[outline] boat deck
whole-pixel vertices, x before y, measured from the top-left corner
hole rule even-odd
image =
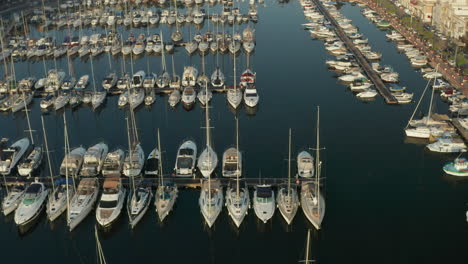
[[[317,0],[313,0],[313,1],[320,12],[331,22],[335,29],[335,31],[341,40],[345,43],[348,48],[355,56],[358,62],[364,70],[373,83],[380,94],[385,100],[387,104],[398,104],[398,102],[394,96],[393,96],[388,87],[384,84],[379,75],[375,72],[359,49],[356,48],[354,44],[349,38],[338,23],[336,21],[330,14],[327,9],[323,6],[321,2]]]

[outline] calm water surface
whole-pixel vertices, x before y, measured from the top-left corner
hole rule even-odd
[[[322,42],[312,40],[299,24],[306,23],[299,5],[295,0],[284,4],[268,1],[265,6],[259,7],[260,22],[256,25],[257,45],[255,53],[250,59],[251,66],[257,73],[257,85],[261,98],[256,113],[242,108],[237,114],[240,119],[240,147],[244,154],[244,175],[251,178],[264,177],[287,177],[287,128],[293,128],[293,154],[315,145],[316,105],[321,107],[321,143],[327,148],[323,152],[327,210],[322,231],[312,231],[311,251],[314,258],[323,263],[467,263],[468,230],[465,218],[468,198],[468,184],[443,175],[441,166],[456,156],[429,153],[423,145],[405,144],[403,129],[415,105],[387,106],[381,98],[369,103],[360,102],[345,86],[338,84],[335,74],[327,70],[324,61],[332,57],[325,52]],[[134,231],[128,228],[125,213],[111,232],[99,234],[108,263],[139,263],[145,261],[168,263],[295,263],[304,257],[306,231],[311,227],[300,210],[291,226],[287,227],[278,211],[268,224],[261,224],[251,209],[239,230],[233,226],[225,208],[211,231],[205,227],[198,206],[199,190],[182,190],[179,195],[175,210],[162,225],[157,222],[153,206]],[[11,217],[0,217],[0,244],[2,248],[2,259],[9,262],[92,263],[96,261],[94,230],[95,219],[92,213],[73,233],[68,232],[64,217],[50,225],[43,216],[32,232],[20,236]],[[160,127],[166,172],[172,170],[177,148],[183,139],[193,138],[201,149],[204,143],[204,111],[198,105],[191,111],[169,108],[166,97],[160,96],[151,109],[143,107],[136,112],[140,138],[147,155],[156,144],[155,130]],[[104,108],[95,113],[86,106],[74,111],[66,110],[72,146],[89,146],[103,138],[111,147],[126,146],[125,112],[117,108],[117,97],[108,97]],[[385,35],[361,15],[359,6],[344,5],[340,10],[364,33],[375,50],[383,53],[382,65],[391,65],[401,74],[402,83],[418,96],[427,82],[411,66],[405,56],[397,52],[394,44],[386,41]],[[215,94],[211,111],[214,147],[220,159],[223,151],[235,143],[234,113],[228,107],[225,95]],[[63,156],[63,134],[62,113],[44,114],[56,169]],[[1,137],[16,138],[23,136],[26,125],[24,113],[0,115]],[[109,58],[104,55],[94,60],[97,86],[109,71],[121,72],[122,62],[121,57]],[[18,79],[31,75],[42,76],[44,71],[42,62],[31,63],[17,62],[16,67]],[[135,59],[134,70],[160,72],[161,57],[151,56]],[[174,56],[177,70],[180,75],[184,65],[200,65],[200,56],[188,57],[182,48]],[[225,55],[217,59],[232,85],[232,57]],[[90,72],[90,63],[76,58],[72,64],[77,77]],[[39,99],[32,104],[32,126],[40,131]],[[217,61],[216,56],[208,55],[206,59],[207,71],[210,75]],[[237,59],[238,73],[245,69],[246,59],[242,53]],[[445,114],[446,106],[438,100],[436,110]],[[60,59],[56,65],[67,71],[66,59]],[[63,40],[63,32],[49,32]],[[165,25],[161,27],[168,38],[170,33]],[[151,28],[149,33],[159,33],[159,28]],[[146,32],[146,29],[134,29],[133,33]],[[52,69],[54,62],[49,60],[47,67]],[[184,28],[186,38],[190,30]],[[33,32],[37,37],[43,33]],[[38,131],[37,138],[43,138]]]

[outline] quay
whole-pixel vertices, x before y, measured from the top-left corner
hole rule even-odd
[[[468,142],[468,130],[463,127],[457,118],[453,118],[455,119],[451,119],[451,124],[457,129],[459,133],[463,138],[465,142]]]
[[[448,64],[449,63],[445,60],[423,41],[416,34],[400,23],[400,20],[395,16],[390,15],[385,9],[377,5],[377,3],[371,0],[361,0],[361,2],[365,4],[374,11],[378,13],[381,17],[388,21],[394,29],[400,33],[405,39],[420,50],[428,59],[430,64],[433,68],[437,68],[439,72],[443,75],[444,79],[448,81],[452,86],[463,91],[464,93],[468,93],[468,83],[463,83],[463,75],[455,71],[454,67]]]
[[[199,177],[194,177],[186,178],[180,177],[166,176],[164,178],[164,182],[172,182],[177,184],[178,188],[193,188],[191,189],[201,188],[201,182],[203,179]],[[268,184],[276,187],[277,186],[287,184],[287,178],[240,178],[240,183],[246,183],[249,188],[253,188],[256,184]],[[23,182],[28,183],[34,181],[34,177],[21,177],[5,176],[1,182],[1,186],[8,186],[13,185],[18,182]],[[226,187],[232,184],[236,185],[236,178],[214,177],[211,179],[217,179],[221,181],[221,186]],[[152,178],[138,177],[134,181],[144,180],[150,183],[153,187],[157,187],[160,180],[160,178],[150,177]],[[51,186],[51,177],[37,177],[38,181],[43,182],[47,186]],[[131,187],[131,179],[121,175],[122,184],[127,187]],[[101,187],[106,177],[98,177]],[[76,184],[78,184],[80,179],[84,177],[77,177]],[[59,176],[54,176],[53,179],[57,179],[62,178]],[[301,181],[309,181],[313,179],[301,179]],[[292,185],[298,185],[298,182],[291,182]]]
[[[392,94],[388,88],[383,82],[380,77],[374,70],[370,65],[367,60],[362,54],[360,50],[355,47],[354,43],[350,40],[341,27],[336,21],[330,14],[327,9],[323,7],[322,3],[318,0],[313,0],[318,9],[331,23],[334,27],[337,34],[355,56],[358,62],[364,70],[368,76],[374,84],[376,88],[385,100],[387,104],[398,104],[398,102]]]

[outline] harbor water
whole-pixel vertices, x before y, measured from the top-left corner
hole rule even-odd
[[[213,146],[219,158],[227,148],[235,145],[235,115],[239,118],[239,145],[243,155],[243,178],[287,178],[288,128],[292,129],[292,156],[315,146],[316,106],[320,106],[320,119],[326,213],[321,231],[315,230],[300,210],[289,227],[277,210],[271,221],[264,225],[251,210],[238,230],[232,222],[225,207],[211,230],[205,224],[198,205],[199,189],[180,189],[175,208],[163,224],[159,223],[153,204],[135,230],[130,230],[125,211],[110,232],[98,232],[107,263],[140,263],[144,262],[183,263],[296,263],[304,258],[307,230],[311,229],[311,257],[321,263],[467,263],[468,227],[465,214],[468,208],[468,181],[444,175],[442,165],[457,156],[430,152],[424,146],[407,141],[403,132],[416,104],[390,106],[380,97],[370,102],[359,101],[345,85],[338,83],[335,72],[327,70],[325,60],[333,58],[325,50],[322,41],[312,39],[300,24],[307,23],[298,1],[280,2],[267,1],[258,7],[259,22],[256,26],[256,51],[248,60],[243,52],[236,58],[237,75],[245,70],[247,61],[256,73],[260,102],[257,109],[241,108],[236,112],[228,107],[225,93],[214,93],[210,110]],[[26,234],[20,234],[11,216],[0,216],[0,240],[2,259],[9,262],[29,263],[38,260],[51,263],[94,263],[96,259],[96,243],[94,237],[95,216],[93,211],[72,233],[68,231],[64,217],[51,224],[42,216],[35,227]],[[63,114],[67,119],[71,146],[90,146],[104,139],[111,149],[118,147],[127,148],[126,111],[117,107],[118,96],[109,96],[103,107],[94,113],[90,107],[82,106],[73,111],[68,108],[59,112],[42,113],[39,106],[40,99],[35,98],[30,110],[31,123],[38,142],[42,141],[40,114],[44,116],[55,173],[63,157]],[[160,95],[151,107],[140,107],[135,112],[139,136],[146,155],[156,146],[156,130],[160,128],[165,174],[172,173],[178,146],[185,138],[193,139],[201,150],[205,143],[205,112],[198,102],[192,110],[186,111],[180,106],[172,110],[167,102],[167,95]],[[381,65],[390,65],[400,74],[401,84],[418,99],[427,82],[410,64],[405,55],[397,52],[395,44],[386,40],[385,33],[360,14],[361,7],[343,4],[339,10],[368,38],[373,50],[383,53]],[[25,136],[27,126],[25,112],[0,115],[0,136],[15,139]],[[108,72],[122,72],[122,58],[105,54],[93,60],[97,88]],[[228,85],[233,85],[233,56],[208,54],[205,59],[207,75],[211,74],[218,60],[226,77]],[[29,76],[44,77],[43,61],[33,62],[24,61],[14,64],[18,80]],[[188,56],[183,48],[178,48],[174,56],[176,71],[180,76],[184,66],[194,65],[201,71],[201,56]],[[143,56],[134,60],[133,70],[160,73],[161,56]],[[76,76],[91,75],[90,62],[77,58],[71,62]],[[447,113],[447,106],[437,97],[434,112]],[[56,60],[57,67],[67,72],[67,59]],[[151,35],[163,29],[168,40],[167,25],[149,29]],[[134,34],[146,33],[146,28],[133,29]],[[53,59],[46,62],[48,69],[55,67]],[[429,104],[427,99],[420,108],[426,112]],[[188,27],[183,27],[184,37],[188,38]],[[120,28],[125,39],[130,32]],[[130,72],[130,60],[126,59],[126,69]],[[165,56],[171,70],[171,56]],[[57,40],[63,39],[63,33],[57,33]],[[219,165],[215,173],[221,177]],[[36,37],[43,34],[33,30]]]

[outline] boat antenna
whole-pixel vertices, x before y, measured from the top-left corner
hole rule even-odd
[[[239,165],[240,161],[239,141],[239,131],[238,120],[237,116],[235,116],[236,126],[236,154],[237,158],[236,167],[236,185],[237,183],[236,190],[236,198],[239,199],[239,195],[240,189],[239,191],[240,185],[239,178],[241,173]]]
[[[157,129],[158,141],[158,149],[160,153],[160,158],[159,156],[160,161],[159,162],[159,166],[160,176],[161,186],[163,186],[164,182],[163,176],[164,177],[163,173],[162,158],[162,151],[160,141],[160,137],[159,128]],[[163,193],[163,200],[164,198],[164,191]]]
[[[288,197],[288,201],[290,201],[290,197],[291,181],[291,128],[289,128],[289,139],[288,156],[288,189],[287,193]]]
[[[48,144],[47,136],[45,127],[43,115],[41,115],[41,120],[43,132],[44,137],[44,141],[46,150],[48,164],[50,176],[53,192],[55,192],[55,187],[54,182],[53,175],[50,158]]]
[[[320,139],[319,135],[320,129],[319,130],[320,116],[320,109],[318,105],[317,108],[317,128],[316,135],[317,139],[316,154],[316,190],[317,202],[318,212],[319,216],[321,214],[320,209],[320,168],[321,164],[320,159],[320,144],[319,146]]]

